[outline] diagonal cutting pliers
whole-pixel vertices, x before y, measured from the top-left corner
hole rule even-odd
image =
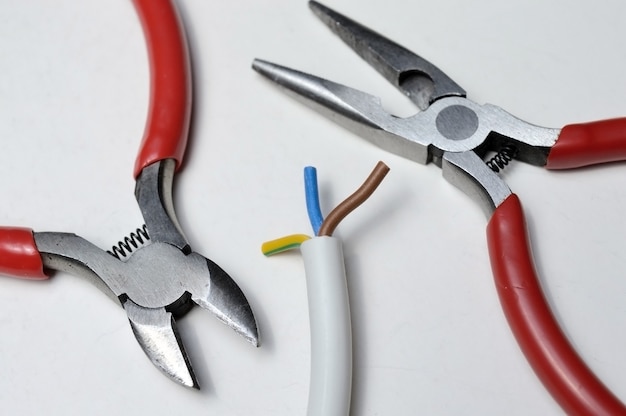
[[[490,258],[498,294],[504,313],[521,349],[537,375],[563,409],[570,414],[601,415],[626,415],[626,408],[592,372],[576,352],[558,324],[547,302],[536,274],[529,245],[524,216],[519,199],[497,173],[514,159],[550,169],[566,169],[626,159],[626,118],[569,125],[559,129],[541,127],[522,121],[499,107],[488,104],[480,105],[466,98],[466,91],[433,64],[403,47],[358,23],[312,0],[310,8],[331,30],[418,106],[420,112],[408,118],[398,118],[386,112],[377,97],[328,80],[261,60],[254,60],[253,68],[323,114],[381,148],[422,164],[434,163],[442,169],[444,178],[473,198],[484,210],[488,218],[487,236]]]
[[[88,279],[125,309],[133,332],[144,352],[156,367],[173,380],[186,386],[198,388],[197,381],[177,330],[175,319],[187,313],[195,304],[209,311],[255,346],[259,343],[257,324],[251,308],[243,292],[231,277],[214,262],[192,250],[177,220],[172,193],[174,176],[182,161],[188,139],[192,99],[190,66],[185,34],[177,11],[170,0],[133,0],[144,30],[150,62],[151,92],[148,117],[143,138],[134,168],[136,183],[135,196],[146,224],[107,252],[74,234],[54,232],[34,232],[28,228],[0,227],[0,274],[33,279],[46,279],[50,269],[72,273]]]

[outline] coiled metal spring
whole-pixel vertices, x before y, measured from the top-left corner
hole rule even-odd
[[[518,150],[514,145],[510,144],[505,144],[497,153],[496,155],[486,162],[490,169],[496,173],[497,173],[504,169],[514,158],[517,154]]]
[[[126,259],[132,252],[145,244],[150,239],[147,228],[147,225],[144,224],[141,228],[137,228],[136,230],[112,247],[112,249],[106,252],[120,260]]]

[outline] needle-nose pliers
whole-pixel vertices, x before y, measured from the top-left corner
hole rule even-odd
[[[52,232],[34,232],[28,228],[0,227],[0,274],[36,279],[47,279],[49,268],[79,275],[92,281],[104,292],[120,303],[127,313],[132,329],[142,349],[156,367],[173,380],[183,385],[198,388],[197,381],[177,330],[175,319],[182,316],[196,305],[208,310],[254,345],[258,346],[259,338],[256,320],[244,294],[230,276],[215,263],[192,250],[183,233],[175,213],[172,192],[174,174],[181,164],[188,136],[191,110],[191,83],[189,57],[184,31],[176,9],[170,0],[133,0],[141,21],[147,42],[151,73],[151,94],[147,124],[134,169],[136,181],[135,195],[146,224],[107,253],[75,234]]]
[[[423,164],[432,162],[442,168],[444,178],[468,194],[481,205],[488,217],[487,237],[492,268],[500,301],[509,324],[525,356],[540,379],[564,410],[571,414],[600,415],[626,415],[626,408],[591,371],[576,352],[559,326],[546,300],[535,272],[527,236],[524,216],[519,199],[496,173],[514,159],[550,169],[565,169],[626,159],[626,118],[569,125],[561,129],[539,127],[520,120],[499,107],[487,104],[481,105],[467,99],[465,90],[432,63],[360,24],[312,0],[310,8],[332,31],[417,105],[421,112],[407,118],[394,117],[383,109],[378,98],[343,85],[264,61],[254,60],[253,68],[323,114],[383,149]],[[497,153],[486,164],[483,159],[489,156],[491,151]]]

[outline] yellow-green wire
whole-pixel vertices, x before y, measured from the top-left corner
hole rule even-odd
[[[312,238],[308,236],[303,234],[293,234],[263,243],[261,249],[262,253],[266,256],[270,256],[275,254],[297,248],[305,241]]]

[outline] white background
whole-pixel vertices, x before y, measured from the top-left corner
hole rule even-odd
[[[61,272],[45,283],[2,278],[0,287],[0,414],[121,414],[300,415],[306,412],[309,370],[308,310],[301,257],[296,253],[266,259],[258,249],[263,241],[295,232],[310,233],[303,197],[302,170],[307,164],[317,166],[325,214],[361,183],[379,158],[393,169],[374,196],[340,225],[337,234],[343,239],[351,300],[354,342],[353,415],[549,415],[562,413],[524,360],[505,322],[495,292],[487,255],[484,214],[469,198],[443,180],[436,165],[422,166],[378,149],[292,100],[249,68],[254,56],[295,67],[382,96],[386,108],[405,117],[416,110],[315,18],[304,1],[178,1],[186,26],[193,60],[195,105],[192,132],[183,170],[177,178],[175,198],[179,217],[194,249],[217,262],[235,278],[254,308],[262,333],[262,346],[256,350],[208,313],[196,308],[177,323],[203,390],[186,389],[171,382],[153,367],[136,343],[122,309],[88,283]],[[133,197],[132,167],[145,122],[148,93],[148,67],[142,31],[130,1],[1,1],[0,7],[0,223],[48,231],[75,232],[105,249],[143,222]],[[624,49],[626,4],[622,1],[472,1],[336,0],[326,3],[428,58],[464,87],[473,101],[494,103],[535,124],[558,127],[570,123],[626,115],[626,53]],[[538,270],[555,314],[580,354],[614,392],[626,401],[626,278],[625,167],[620,163],[568,172],[552,172],[516,162],[503,176],[524,203]]]

